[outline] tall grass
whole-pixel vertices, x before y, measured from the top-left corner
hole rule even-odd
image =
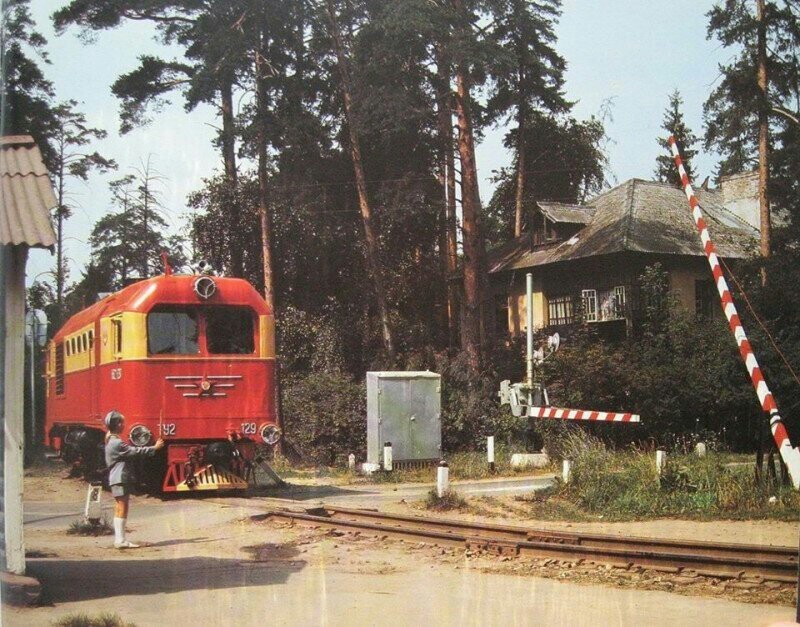
[[[692,455],[669,456],[660,478],[656,472],[654,453],[637,450],[618,452],[609,450],[599,440],[589,437],[581,444],[575,441],[572,453],[573,468],[569,483],[560,483],[554,497],[568,500],[585,512],[613,520],[659,517],[720,518],[765,518],[796,520],[800,511],[800,495],[790,487],[770,482],[755,483],[752,466],[725,466],[722,458],[712,453],[702,458]]]

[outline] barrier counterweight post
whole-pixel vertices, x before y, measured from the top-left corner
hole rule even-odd
[[[684,192],[690,205],[695,223],[720,296],[722,307],[731,329],[763,410],[769,415],[771,432],[781,456],[787,467],[794,487],[800,490],[800,451],[792,445],[773,396],[768,387],[746,335],[721,268],[714,244],[711,240],[703,214],[682,162],[675,138],[671,136],[669,142],[672,154],[680,176]]]

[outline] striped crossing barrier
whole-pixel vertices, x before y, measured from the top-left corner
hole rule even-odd
[[[669,142],[673,157],[679,172],[684,191],[692,210],[694,221],[700,236],[706,256],[712,271],[721,300],[722,307],[742,357],[763,410],[769,414],[772,434],[781,456],[787,467],[795,489],[800,489],[800,451],[792,445],[773,396],[768,387],[743,328],[729,289],[724,277],[714,245],[711,240],[703,214],[682,162],[675,139],[671,135]]]
[[[600,411],[568,409],[552,407],[540,407],[530,406],[527,413],[528,417],[539,418],[548,418],[585,421],[628,422],[640,422],[640,416],[636,414],[626,413],[604,412]]]

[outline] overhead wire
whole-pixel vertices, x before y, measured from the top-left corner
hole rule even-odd
[[[774,349],[788,369],[798,386],[800,386],[800,379],[792,366],[789,362],[785,355],[781,350],[771,333],[756,311],[749,298],[746,291],[724,260],[720,258],[721,265],[723,266],[742,296],[746,306],[755,320],[767,336]]]

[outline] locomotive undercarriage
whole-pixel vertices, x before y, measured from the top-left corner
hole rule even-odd
[[[217,490],[245,490],[254,477],[255,442],[247,440],[232,441],[228,439],[201,443],[169,441],[164,449],[156,453],[154,458],[131,460],[138,488],[147,493],[168,492],[187,492]],[[70,476],[83,476],[88,481],[107,481],[104,454],[105,432],[96,428],[79,424],[53,426],[49,434],[50,446],[59,452],[62,459],[71,466]]]

